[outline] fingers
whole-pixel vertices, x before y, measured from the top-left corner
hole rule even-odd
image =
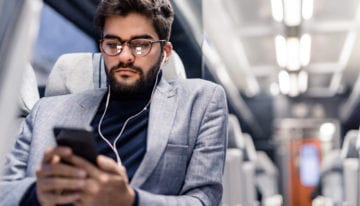
[[[80,193],[59,193],[50,192],[46,193],[41,193],[40,197],[39,195],[39,200],[41,203],[41,205],[51,205],[66,204],[75,202],[79,200],[81,196]],[[38,195],[40,194],[38,191]]]
[[[37,184],[37,185],[41,191],[45,192],[58,193],[57,191],[78,191],[84,188],[86,180],[82,179],[74,179],[58,177],[50,177],[46,178],[38,179]]]
[[[99,168],[107,172],[115,174],[120,174],[121,176],[124,172],[125,168],[116,163],[114,160],[108,157],[101,155],[99,155],[97,159],[97,161]]]
[[[85,176],[86,178],[86,174],[84,171],[77,174],[71,174],[71,171],[76,171],[69,166],[62,164],[56,164],[54,165],[46,165],[38,169],[36,173],[37,177],[37,185],[36,183],[38,199],[43,205],[47,205],[64,204],[73,202],[77,201],[80,197],[80,193],[83,189],[86,183]],[[69,177],[65,177],[66,174]],[[43,171],[42,168],[45,168]],[[47,166],[50,168],[46,168]]]
[[[70,155],[65,158],[66,161],[70,163],[76,167],[84,169],[89,176],[96,179],[100,179],[107,175],[124,175],[124,173],[126,177],[126,172],[124,167],[119,165],[112,159],[105,156],[101,155],[98,156],[97,161],[99,167],[97,167],[86,160],[78,156],[74,155]]]
[[[67,147],[50,147],[52,148],[47,148],[44,153],[44,155],[42,163],[45,164],[49,164],[57,162],[62,158],[70,156],[72,153],[71,149]]]
[[[85,179],[87,175],[83,169],[76,168],[72,166],[63,164],[44,164],[39,168],[38,168],[36,172],[38,193],[44,196],[48,196],[54,193],[59,193],[56,191],[78,191],[82,190],[85,185]]]
[[[94,195],[92,194],[96,194],[100,192],[101,185],[99,184],[98,183],[95,179],[88,179],[86,182],[86,186],[85,186],[83,191],[84,193],[84,195],[89,194]]]
[[[76,177],[83,177],[85,171],[87,175],[97,178],[96,177],[100,176],[102,171],[94,165],[86,160],[78,156],[73,154],[70,148],[66,147],[53,147],[45,150],[41,168],[38,176],[53,176]],[[60,163],[61,160],[71,165],[66,165],[66,164]],[[108,163],[113,160],[107,160]],[[61,164],[55,164],[59,163]]]
[[[76,155],[70,155],[65,157],[64,156],[64,160],[69,163],[78,168],[80,168],[86,171],[87,175],[91,177],[95,178],[101,175],[102,171],[94,165],[88,161]]]
[[[36,172],[38,178],[52,176],[58,176],[72,178],[86,178],[86,174],[87,175],[85,170],[69,165],[65,164],[43,164]]]
[[[80,168],[77,168],[73,166],[62,163],[60,163],[60,159],[66,159],[72,156],[72,152],[70,148],[64,147],[52,147],[54,148],[49,148],[45,151],[41,167],[37,169],[36,174],[38,179],[39,178],[58,176],[72,178],[85,178],[87,174],[85,170]]]

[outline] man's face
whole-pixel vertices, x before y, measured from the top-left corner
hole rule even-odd
[[[132,95],[141,93],[149,85],[153,84],[158,70],[161,64],[163,56],[161,46],[163,44],[157,43],[153,43],[150,51],[146,56],[140,57],[133,55],[128,45],[124,46],[120,54],[116,56],[109,56],[103,53],[105,64],[109,79],[110,84],[112,91],[118,94]],[[160,40],[153,26],[151,19],[146,18],[146,17],[136,13],[131,13],[124,17],[120,16],[112,16],[107,18],[104,27],[103,38],[107,38],[120,40],[121,42],[136,39],[146,39],[154,41]],[[171,44],[169,43],[164,46],[164,52],[169,53],[171,52]]]

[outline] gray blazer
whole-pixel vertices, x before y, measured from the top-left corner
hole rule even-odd
[[[186,206],[207,205],[219,205],[222,195],[222,176],[224,167],[227,133],[227,105],[224,90],[218,85],[202,80],[187,79],[168,82],[161,80],[153,97],[150,109],[150,117],[148,131],[148,141],[146,153],[130,184],[139,191],[139,205],[167,205],[182,205]],[[56,145],[52,130],[53,126],[88,127],[96,112],[98,106],[105,93],[105,89],[98,89],[75,94],[44,98],[37,103],[27,118],[21,133],[12,151],[7,157],[5,174],[0,184],[0,205],[18,205],[19,201],[29,186],[36,181],[35,170],[40,165],[45,148]]]

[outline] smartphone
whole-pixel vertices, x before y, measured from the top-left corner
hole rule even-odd
[[[53,129],[57,144],[60,146],[66,146],[71,148],[74,154],[75,154],[87,160],[92,163],[92,164],[97,165],[96,161],[97,155],[96,144],[93,132],[89,129],[90,130],[71,128],[63,128],[57,127]]]

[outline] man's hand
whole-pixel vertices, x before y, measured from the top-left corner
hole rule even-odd
[[[49,205],[64,204],[74,202],[80,199],[80,192],[84,187],[86,183],[85,179],[87,175],[86,171],[82,169],[60,162],[61,159],[68,159],[74,156],[69,148],[63,147],[57,147],[53,148],[50,148],[45,151],[42,163],[42,165],[36,170],[37,182],[36,188],[39,202],[43,205]]]
[[[99,206],[97,205],[106,206],[114,205],[131,206],[134,201],[135,194],[134,190],[130,187],[128,183],[128,179],[125,168],[109,158],[101,155],[98,155],[97,161],[99,168],[80,158],[73,156],[69,161],[73,164],[80,168],[82,168],[87,172],[88,176],[86,180],[86,184],[82,192],[78,201],[76,201],[76,205],[83,206]]]
[[[43,205],[51,205],[71,203],[81,206],[102,205],[100,206],[117,205],[131,206],[134,201],[135,193],[128,183],[128,179],[125,168],[109,158],[101,155],[97,157],[98,168],[86,160],[72,153],[71,149],[66,147],[56,147],[47,149],[44,154],[42,165],[38,168],[36,173],[37,179],[37,193],[39,202]],[[63,160],[70,164],[64,164],[59,160]]]

